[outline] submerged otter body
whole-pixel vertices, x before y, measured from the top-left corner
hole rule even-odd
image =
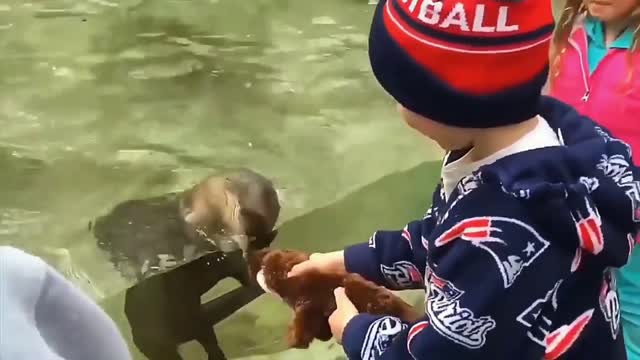
[[[195,340],[203,345],[210,359],[221,360],[225,358],[218,344],[210,319],[222,319],[260,294],[250,279],[245,256],[247,252],[268,247],[277,235],[276,224],[280,210],[277,193],[271,181],[251,170],[240,170],[223,176],[211,176],[186,191],[144,199],[130,200],[117,205],[107,215],[99,217],[92,228],[99,247],[108,253],[111,261],[122,275],[136,283],[125,294],[125,313],[130,324],[134,343],[149,360],[181,359],[176,347],[185,342]],[[208,307],[205,314],[201,304],[201,296],[223,279],[233,277],[246,287],[234,290],[227,300],[218,302],[220,308]]]
[[[98,218],[92,228],[99,247],[108,253],[113,264],[124,277],[138,281],[194,259],[207,253],[219,251],[227,253],[240,249],[244,253],[253,248],[261,248],[268,245],[276,235],[274,228],[279,215],[280,209],[277,193],[271,181],[261,175],[249,170],[240,170],[224,176],[211,176],[184,192],[173,193],[145,199],[129,200],[117,205],[111,212]]]

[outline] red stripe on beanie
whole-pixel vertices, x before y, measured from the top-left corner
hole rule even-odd
[[[459,0],[455,1],[443,0],[393,0],[394,3],[413,19],[424,26],[436,28],[440,31],[452,34],[480,36],[491,38],[498,38],[510,35],[535,31],[543,25],[553,23],[551,7],[542,0]],[[466,30],[455,24],[460,22],[466,22]],[[436,24],[425,22],[429,20],[434,20],[439,18]],[[444,24],[449,16],[449,27]],[[435,16],[436,12],[440,16]]]
[[[472,54],[491,54],[521,51],[549,40],[553,27],[553,23],[527,32],[518,32],[510,36],[501,35],[497,36],[486,36],[487,32],[481,32],[469,34],[462,33],[446,32],[436,28],[430,29],[417,23],[406,14],[398,5],[398,1],[385,4],[385,11],[394,23],[395,27],[401,30],[411,37],[427,46],[431,45],[440,48]],[[486,30],[496,29],[496,26],[487,26],[482,20],[477,26],[481,29]]]
[[[539,0],[502,1],[496,0],[483,0],[436,1],[430,0],[387,0],[383,12],[384,25],[393,40],[418,64],[453,88],[471,95],[487,95],[525,84],[547,67],[549,46],[553,23],[550,3]]]

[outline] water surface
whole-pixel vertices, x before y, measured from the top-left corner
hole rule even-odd
[[[367,238],[376,228],[401,226],[408,218],[420,216],[425,208],[438,166],[423,163],[439,157],[433,146],[407,129],[397,118],[392,101],[382,92],[370,73],[366,51],[368,30],[373,6],[362,0],[328,0],[321,2],[278,0],[239,1],[235,0],[52,0],[44,1],[0,0],[0,168],[0,243],[15,245],[47,259],[106,308],[127,336],[129,329],[122,312],[122,292],[130,285],[110,266],[86,228],[89,221],[122,201],[184,189],[206,175],[237,167],[250,167],[274,180],[282,196],[282,233],[276,245],[314,251],[329,250]],[[274,300],[263,296],[216,329],[229,358],[259,358],[300,359],[300,352],[283,352],[282,337],[290,311]],[[340,348],[331,344],[318,344],[304,357],[323,359],[340,355]],[[182,351],[190,360],[203,358],[197,346],[186,345]],[[216,294],[235,285],[231,281],[213,289]]]

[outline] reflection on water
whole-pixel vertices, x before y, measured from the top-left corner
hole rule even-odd
[[[311,251],[328,250],[366,238],[378,225],[397,226],[423,210],[435,168],[424,165],[405,173],[426,159],[438,157],[429,145],[407,130],[396,117],[393,106],[371,77],[365,51],[372,6],[363,0],[329,0],[321,2],[278,0],[239,1],[235,0],[48,0],[42,1],[0,0],[0,165],[4,171],[0,181],[0,243],[15,245],[46,258],[105,307],[129,338],[130,331],[123,312],[124,292],[129,286],[98,249],[87,228],[89,221],[127,199],[147,197],[187,188],[206,175],[237,167],[248,167],[267,175],[275,182],[282,199],[281,233],[274,246],[293,247]],[[289,313],[283,305],[263,296],[216,327],[220,344],[229,358],[266,358],[285,349],[282,338]],[[203,358],[199,347],[188,344],[181,350],[189,360]],[[317,358],[327,359],[327,346],[337,357],[339,347],[316,343]],[[232,279],[217,285],[208,298],[237,286]],[[299,358],[299,352],[279,353],[278,358]],[[313,358],[315,350],[304,355]]]

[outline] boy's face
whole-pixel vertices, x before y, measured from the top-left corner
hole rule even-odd
[[[640,0],[584,0],[590,15],[606,23],[611,22],[623,21],[630,16],[633,11],[640,6]]]
[[[469,148],[472,143],[472,135],[470,129],[459,128],[445,125],[434,121],[413,112],[405,108],[401,105],[397,103],[397,109],[407,124],[414,129],[436,142],[444,151],[451,151]]]

